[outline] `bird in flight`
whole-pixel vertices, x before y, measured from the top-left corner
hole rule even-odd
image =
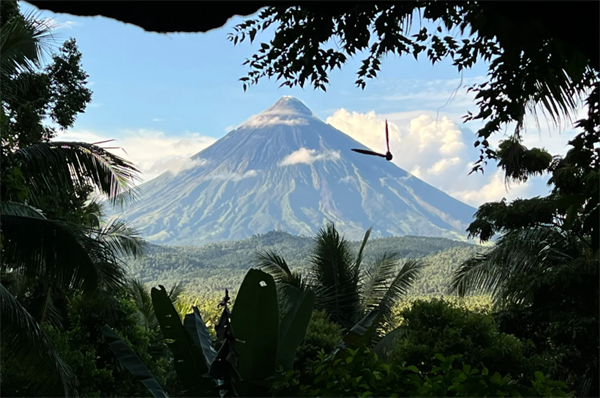
[[[384,154],[379,153],[367,150],[357,149],[350,149],[353,151],[363,154],[377,156],[382,157],[389,161],[391,161],[393,157],[390,151],[389,144],[389,137],[388,124],[386,119],[385,124],[385,130],[386,138],[387,152]]]

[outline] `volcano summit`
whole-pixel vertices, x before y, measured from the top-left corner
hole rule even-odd
[[[174,174],[167,172],[142,185],[139,202],[121,214],[152,243],[179,245],[199,245],[210,241],[240,239],[275,229],[281,229],[294,234],[312,235],[329,220],[350,239],[361,239],[367,228],[373,225],[373,236],[417,235],[455,238],[464,237],[466,228],[476,210],[418,179],[390,162],[352,152],[351,148],[367,148],[347,135],[320,120],[299,100],[286,95],[265,111],[248,119],[245,123],[191,158],[193,166]]]

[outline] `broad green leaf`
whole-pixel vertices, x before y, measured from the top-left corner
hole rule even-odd
[[[232,328],[236,337],[236,343],[235,347],[239,354],[238,371],[244,380],[260,383],[275,373],[279,331],[279,318],[276,286],[272,276],[262,271],[255,269],[250,269],[244,278],[234,304],[231,318]]]
[[[121,365],[127,369],[134,377],[142,383],[155,398],[167,398],[167,395],[154,376],[146,366],[130,347],[114,332],[110,326],[105,325],[101,330],[113,353]]]
[[[369,343],[372,334],[375,330],[374,325],[379,316],[379,311],[375,309],[366,314],[360,321],[356,323],[344,337],[340,343],[338,343],[338,347],[350,348],[354,348],[354,349],[362,347]]]
[[[433,356],[442,362],[446,362],[447,361],[446,357],[442,354],[441,353],[437,353]]]
[[[397,336],[401,334],[403,330],[400,326],[388,333],[377,343],[373,349],[373,352],[377,354],[380,358],[385,359],[387,356],[388,352],[390,352],[392,348],[393,343]]]
[[[212,340],[205,323],[202,318],[198,308],[194,305],[192,314],[186,314],[184,320],[184,326],[191,336],[195,344],[202,349],[202,352],[206,361],[207,367],[211,365],[217,355],[217,352],[212,345]]]
[[[171,341],[168,344],[174,356],[174,366],[178,376],[189,396],[204,396],[207,390],[212,387],[210,379],[203,377],[208,371],[205,359],[200,348],[195,345],[191,336],[184,327],[181,322],[179,316],[170,299],[165,288],[161,284],[160,289],[152,288],[151,292],[152,300],[158,322],[159,322],[164,338]]]
[[[329,358],[340,358],[345,356],[352,352],[352,349],[357,349],[368,345],[375,330],[374,324],[375,324],[380,314],[378,310],[374,309],[366,315],[358,322],[351,329],[334,348],[329,355]]]
[[[307,291],[301,295],[301,297],[292,304],[287,312],[283,315],[279,329],[279,342],[277,354],[277,365],[281,365],[286,369],[292,369],[295,357],[298,347],[306,335],[306,331],[309,324],[314,306],[315,294],[311,291]]]

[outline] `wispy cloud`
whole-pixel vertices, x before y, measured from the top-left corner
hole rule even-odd
[[[257,176],[258,172],[257,170],[249,170],[243,173],[222,173],[210,175],[204,178],[210,180],[219,180],[232,181],[236,182],[244,179]]]
[[[142,180],[147,181],[165,172],[177,173],[192,167],[205,165],[202,160],[193,161],[189,158],[214,143],[217,139],[197,133],[188,133],[175,136],[166,136],[162,131],[140,129],[133,131],[126,131],[117,135],[103,133],[86,130],[78,130],[68,131],[59,135],[56,139],[67,141],[97,142],[109,139],[116,139],[107,146],[116,147],[122,147],[127,153],[120,149],[111,149],[110,151],[133,162],[142,172]]]
[[[287,166],[299,164],[311,164],[316,161],[327,160],[336,160],[340,158],[340,151],[327,151],[319,152],[314,149],[308,149],[303,147],[298,150],[293,152],[289,155],[285,156],[279,164],[281,166]]]
[[[163,120],[165,119],[155,118],[151,120],[154,122],[160,122],[165,121]]]
[[[49,17],[50,18],[45,18],[45,20],[46,24],[56,30],[68,29],[71,30],[78,26],[80,26],[83,24],[81,22],[70,20],[63,21],[59,21],[55,18]]]
[[[292,117],[294,118],[283,118],[279,116],[258,115],[252,117],[242,124],[243,127],[259,127],[277,125],[286,125],[290,126],[305,125],[309,122],[304,118]]]

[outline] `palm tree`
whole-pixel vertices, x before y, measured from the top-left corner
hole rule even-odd
[[[125,277],[122,257],[141,254],[143,241],[122,222],[114,220],[98,228],[75,225],[61,221],[47,219],[41,211],[28,204],[2,201],[0,208],[2,259],[1,267],[2,280],[11,279],[27,286],[26,281],[43,280],[47,289],[42,295],[43,303],[38,320],[57,320],[53,310],[53,291],[64,292],[81,291],[89,297],[105,297],[113,295],[122,288]],[[69,190],[78,184],[92,184],[98,190],[108,196],[112,203],[119,203],[131,196],[130,186],[138,170],[134,166],[98,147],[85,143],[71,143],[39,143],[18,150],[10,155],[14,164],[19,166],[34,203],[36,194],[42,194],[56,188],[49,183],[58,184],[59,189]],[[54,374],[60,377],[65,390],[58,394],[72,394],[74,384],[71,373],[66,372],[51,343],[34,318],[19,301],[18,297],[24,298],[17,289],[12,292],[1,286],[0,305],[3,317],[1,328],[4,359],[17,359],[21,363],[49,364],[54,366]],[[57,394],[47,389],[59,385],[46,383],[40,386],[40,394]],[[36,365],[37,380],[44,380]]]
[[[338,233],[333,224],[328,224],[325,228],[321,228],[315,238],[315,245],[309,261],[310,264],[307,277],[291,269],[283,258],[270,251],[258,252],[256,261],[258,266],[271,274],[275,279],[283,297],[294,287],[303,291],[310,289],[315,292],[315,308],[326,311],[330,319],[346,329],[350,329],[367,314],[374,310],[378,310],[378,316],[374,326],[380,336],[391,316],[393,308],[410,287],[422,268],[422,264],[416,260],[405,261],[401,267],[398,253],[385,253],[368,266],[363,268],[363,252],[372,230],[367,230],[357,255],[351,252],[349,242]]]
[[[2,131],[2,197],[0,203],[0,248],[1,252],[0,273],[0,307],[2,322],[0,326],[3,366],[9,361],[23,369],[41,394],[70,396],[76,394],[74,376],[57,354],[52,342],[40,327],[40,321],[55,323],[60,319],[53,300],[67,292],[81,291],[88,298],[108,298],[122,288],[124,278],[123,257],[140,254],[143,241],[121,221],[116,220],[104,224],[76,225],[62,221],[48,219],[36,206],[39,198],[58,192],[75,193],[79,187],[90,186],[106,196],[112,204],[122,203],[134,197],[133,184],[139,172],[132,164],[93,144],[70,142],[40,142],[24,147],[19,145],[10,134],[6,105],[8,100],[18,103],[27,88],[27,79],[18,79],[24,73],[34,73],[40,69],[43,53],[50,45],[52,26],[31,14],[22,16],[15,1],[2,2],[0,21],[0,71],[1,101],[0,127]]]
[[[510,231],[503,235],[491,250],[477,255],[461,264],[454,273],[449,292],[463,296],[470,293],[479,292],[492,294],[496,308],[513,304],[526,305],[532,304],[536,292],[544,285],[551,283],[560,283],[555,278],[560,273],[573,265],[576,260],[586,258],[585,264],[592,264],[592,254],[589,248],[589,243],[570,233],[560,231],[556,228],[543,227]]]
[[[558,347],[566,348],[566,355],[561,353],[559,376],[576,387],[578,396],[598,396],[598,350],[600,346],[598,334],[599,321],[598,316],[599,296],[598,271],[599,253],[592,251],[589,239],[555,227],[540,227],[510,231],[504,234],[492,249],[461,264],[453,276],[450,291],[461,296],[476,292],[488,293],[492,295],[499,320],[507,332],[533,341],[539,350],[549,349],[551,353]]]

